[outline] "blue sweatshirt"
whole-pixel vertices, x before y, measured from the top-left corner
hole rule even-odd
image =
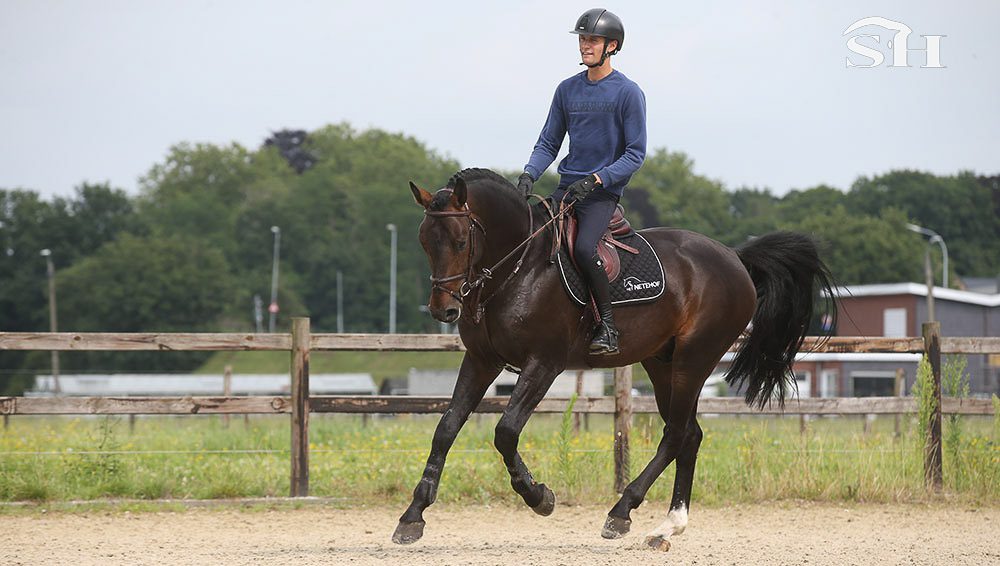
[[[555,92],[547,119],[525,169],[536,181],[557,156],[567,131],[570,139],[569,153],[559,164],[560,186],[564,187],[590,174],[597,173],[603,183],[604,189],[620,196],[631,177],[642,165],[646,150],[646,118],[645,97],[639,86],[615,69],[611,74],[597,82],[589,81],[586,70],[561,82]]]

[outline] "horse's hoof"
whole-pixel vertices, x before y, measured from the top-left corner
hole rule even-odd
[[[671,546],[669,540],[660,536],[647,536],[645,539],[646,546],[647,545],[655,550],[666,552],[670,550]]]
[[[422,538],[425,522],[423,521],[408,523],[400,521],[392,537],[392,541],[397,544],[411,544]]]
[[[548,516],[552,514],[554,510],[556,499],[553,491],[544,484],[540,484],[540,486],[543,490],[543,497],[541,502],[537,505],[530,508],[536,513],[541,516]]]
[[[603,538],[610,539],[615,539],[620,538],[627,534],[630,530],[631,520],[627,518],[621,518],[609,515],[607,518],[601,534]]]

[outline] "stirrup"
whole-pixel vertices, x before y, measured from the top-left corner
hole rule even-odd
[[[619,353],[619,347],[618,342],[619,332],[613,327],[602,321],[599,325],[597,332],[590,344],[589,349],[591,355],[613,355]]]

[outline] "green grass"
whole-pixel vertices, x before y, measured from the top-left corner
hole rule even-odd
[[[103,498],[192,499],[287,496],[289,476],[289,418],[273,416],[233,417],[228,429],[217,416],[141,417],[132,433],[125,418],[14,417],[0,436],[0,501],[99,500]],[[893,417],[881,417],[865,435],[860,418],[813,419],[805,435],[798,434],[799,418],[702,418],[705,434],[696,474],[694,499],[705,504],[791,499],[826,501],[924,501],[932,498],[923,488],[922,457],[912,417],[905,419],[903,436],[893,438]],[[366,422],[353,415],[312,415],[310,430],[311,494],[359,503],[405,503],[421,473],[438,416],[375,417]],[[562,503],[605,503],[614,501],[611,417],[591,415],[589,430],[573,436],[559,415],[535,415],[519,443],[535,478],[553,487]],[[518,502],[500,458],[491,445],[497,415],[477,415],[467,424],[450,455],[439,492],[439,500],[457,502]],[[1000,444],[989,418],[967,418],[959,448],[945,451],[945,487],[947,495],[974,503],[1000,504]],[[650,414],[635,417],[632,441],[632,477],[646,464],[659,440],[662,423]],[[671,467],[651,489],[650,500],[669,500],[673,476]]]
[[[401,377],[406,376],[410,368],[427,369],[453,368],[457,370],[464,354],[459,352],[313,352],[310,356],[310,372],[314,374],[323,373],[371,373],[378,384],[386,377]],[[211,357],[196,373],[222,374],[225,365],[231,365],[235,373],[285,373],[289,372],[290,356],[289,352],[219,352]]]

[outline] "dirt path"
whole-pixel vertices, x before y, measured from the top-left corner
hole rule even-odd
[[[685,534],[673,538],[673,547],[666,555],[641,546],[643,534],[664,519],[662,505],[646,505],[633,513],[633,532],[623,540],[607,541],[598,536],[607,509],[595,507],[557,507],[555,515],[544,519],[523,508],[437,505],[426,512],[427,526],[425,537],[413,546],[400,547],[389,542],[401,508],[380,507],[343,510],[322,507],[269,511],[242,511],[230,508],[148,513],[103,512],[77,513],[31,513],[0,516],[0,565],[70,564],[74,566],[97,564],[296,564],[401,564],[408,566],[455,564],[583,565],[588,564],[828,564],[840,566],[852,564],[1000,564],[1000,508],[975,509],[940,506],[890,505],[837,506],[800,503],[695,509]]]

